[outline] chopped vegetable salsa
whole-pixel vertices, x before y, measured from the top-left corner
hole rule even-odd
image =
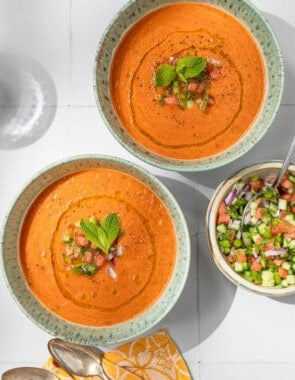
[[[219,207],[216,227],[219,247],[231,267],[248,281],[267,287],[279,286],[284,288],[295,284],[295,176],[286,172],[276,190],[271,187],[275,177],[262,178],[258,176],[253,176],[247,179],[236,183]],[[249,201],[257,193],[262,193],[256,199]],[[247,202],[250,201],[249,209],[244,212]]]
[[[119,243],[119,239],[123,234],[120,228],[120,221],[117,214],[112,213],[107,215],[101,224],[94,216],[88,220],[82,219],[74,225],[71,225],[68,230],[64,235],[62,239],[64,246],[63,258],[65,263],[68,264],[68,269],[78,275],[87,275],[92,276],[101,268],[106,264],[108,265],[107,270],[110,276],[115,279],[116,275],[114,268],[117,257],[122,256],[123,250],[123,246]]]
[[[157,97],[158,102],[171,106],[177,106],[183,109],[188,108],[192,108],[197,104],[204,113],[207,109],[207,107],[215,104],[214,98],[209,92],[212,80],[215,80],[221,77],[221,62],[213,58],[206,58],[195,56],[188,56],[180,59],[170,57],[169,63],[165,63],[159,66],[156,71],[154,80]]]

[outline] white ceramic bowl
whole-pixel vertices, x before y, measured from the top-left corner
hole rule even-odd
[[[271,173],[277,173],[282,165],[282,162],[274,161],[254,165],[241,170],[222,182],[215,191],[209,203],[206,216],[207,240],[214,262],[222,273],[231,281],[242,288],[257,294],[274,297],[290,295],[295,293],[295,286],[293,285],[286,288],[282,288],[278,286],[274,287],[264,287],[260,285],[257,285],[246,280],[240,275],[234,271],[224,257],[218,246],[216,228],[216,224],[218,213],[218,208],[220,204],[225,198],[235,184],[241,179],[246,179],[253,175],[258,175],[264,177]],[[295,165],[289,165],[289,171],[295,175]]]

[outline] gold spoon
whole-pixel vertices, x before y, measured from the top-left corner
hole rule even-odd
[[[71,343],[58,338],[53,338],[48,343],[48,348],[50,353],[56,362],[66,371],[76,375],[83,376],[93,376],[97,375],[105,380],[109,380],[109,378],[106,374],[103,368],[102,363],[102,356],[104,353],[103,351],[95,347],[93,347]]]
[[[14,368],[9,370],[2,374],[2,380],[57,380],[59,379],[55,374],[50,372],[47,370],[39,368],[29,367],[21,367],[17,368]]]

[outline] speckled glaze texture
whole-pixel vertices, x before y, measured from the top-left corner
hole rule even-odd
[[[40,327],[52,335],[57,336],[69,341],[93,345],[106,345],[118,343],[135,337],[145,332],[161,320],[172,308],[182,292],[188,273],[190,261],[190,239],[185,219],[182,212],[175,199],[163,184],[154,176],[133,163],[114,157],[93,155],[75,157],[52,165],[36,175],[25,187],[14,203],[6,220],[3,230],[2,243],[1,266],[8,287],[15,300],[25,314]],[[173,221],[176,235],[177,247],[176,263],[174,273],[170,281],[159,300],[152,305],[149,310],[137,317],[124,323],[109,327],[87,327],[68,322],[49,311],[33,296],[26,284],[17,253],[22,222],[28,208],[39,193],[52,183],[66,175],[90,168],[97,168],[102,167],[121,171],[130,175],[141,181],[153,191],[164,203]]]
[[[128,134],[120,123],[113,108],[109,92],[109,74],[113,51],[128,28],[148,12],[156,8],[180,0],[135,0],[127,3],[110,23],[99,44],[94,65],[94,90],[99,111],[111,133],[126,149],[139,158],[155,166],[170,170],[183,171],[202,171],[222,166],[238,158],[250,150],[263,136],[271,124],[277,112],[282,96],[284,80],[284,76],[282,55],[276,39],[268,23],[255,7],[249,2],[245,0],[204,0],[203,2],[222,8],[240,20],[251,32],[260,47],[265,60],[267,83],[265,99],[262,109],[252,127],[243,138],[229,149],[217,155],[205,159],[187,160],[176,160],[157,155],[136,143]],[[197,0],[190,0],[194,2],[200,2]]]
[[[250,282],[246,280],[240,275],[234,271],[225,259],[219,248],[217,241],[216,228],[216,223],[219,205],[229,192],[233,185],[241,179],[245,179],[253,175],[265,176],[271,173],[277,174],[282,165],[282,161],[273,161],[258,164],[244,168],[230,177],[219,185],[212,196],[207,209],[206,222],[207,241],[214,261],[219,269],[231,282],[240,287],[256,294],[273,297],[287,296],[295,293],[295,286],[289,286],[286,288],[281,288],[280,286],[272,287],[263,287]],[[292,163],[288,170],[295,175],[295,167]]]

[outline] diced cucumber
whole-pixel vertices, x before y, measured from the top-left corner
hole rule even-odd
[[[69,243],[71,243],[73,239],[72,238],[70,235],[66,234],[62,237],[62,242],[66,244]]]
[[[240,227],[241,221],[237,220],[236,219],[235,223],[229,223],[228,225],[228,229],[231,229],[237,231],[241,228]]]
[[[288,176],[289,181],[295,184],[295,176],[291,175]]]
[[[289,246],[292,240],[291,238],[284,238],[283,241],[283,248],[289,248]]]
[[[294,225],[295,225],[295,215],[293,214],[287,214],[285,217],[285,221],[286,221],[291,224]]]
[[[245,263],[242,263],[243,270],[248,270],[249,268],[249,263],[247,262],[243,262]]]
[[[186,106],[189,110],[190,109],[194,107],[194,102],[192,100],[188,100],[186,104]]]
[[[242,272],[244,271],[243,264],[244,263],[235,262],[234,265],[234,270],[237,272]]]
[[[269,287],[271,287],[275,285],[274,274],[274,273],[268,270],[263,270],[262,273],[262,286]]]
[[[290,263],[285,261],[285,262],[282,263],[282,268],[288,270],[292,269],[291,268],[291,264]]]
[[[248,247],[252,245],[252,236],[250,232],[242,232],[242,237],[244,242],[247,247],[248,245]]]
[[[231,246],[231,244],[229,240],[223,240],[219,241],[219,246],[223,248],[230,248]]]
[[[268,208],[268,210],[272,213],[270,214],[275,215],[277,212],[278,208],[276,204],[272,203],[271,202]]]
[[[287,279],[283,279],[281,282],[281,286],[284,287],[288,287],[289,284],[288,283]]]
[[[221,233],[225,233],[227,229],[227,226],[223,223],[219,224],[218,224],[216,228],[217,228],[217,231]]]
[[[257,227],[257,229],[260,235],[263,235],[265,231],[266,228],[266,224],[264,223],[260,223]]]
[[[257,229],[259,233],[263,238],[270,239],[272,236],[271,230],[270,226],[267,226],[266,223],[260,223],[257,227]]]
[[[287,210],[287,201],[285,199],[279,198],[278,201],[278,208],[281,210]]]
[[[255,283],[257,284],[261,284],[262,282],[262,277],[261,272],[251,271],[252,278]]]
[[[295,240],[293,239],[292,239],[289,244],[289,249],[293,251],[294,249],[295,251]]]
[[[243,241],[240,239],[235,239],[233,242],[234,247],[237,248],[241,247],[243,245]]]
[[[226,255],[228,255],[230,253],[231,249],[232,248],[222,248],[222,252]]]
[[[252,236],[252,241],[253,239],[254,243],[259,243],[261,240],[261,235],[260,234],[256,234]]]
[[[280,258],[283,259],[287,259],[289,255],[288,253],[284,253],[280,255]]]
[[[275,272],[274,275],[274,280],[276,285],[282,284],[281,283],[281,278],[278,272]]]
[[[252,282],[252,276],[251,271],[247,270],[243,273],[243,277],[248,281]]]

